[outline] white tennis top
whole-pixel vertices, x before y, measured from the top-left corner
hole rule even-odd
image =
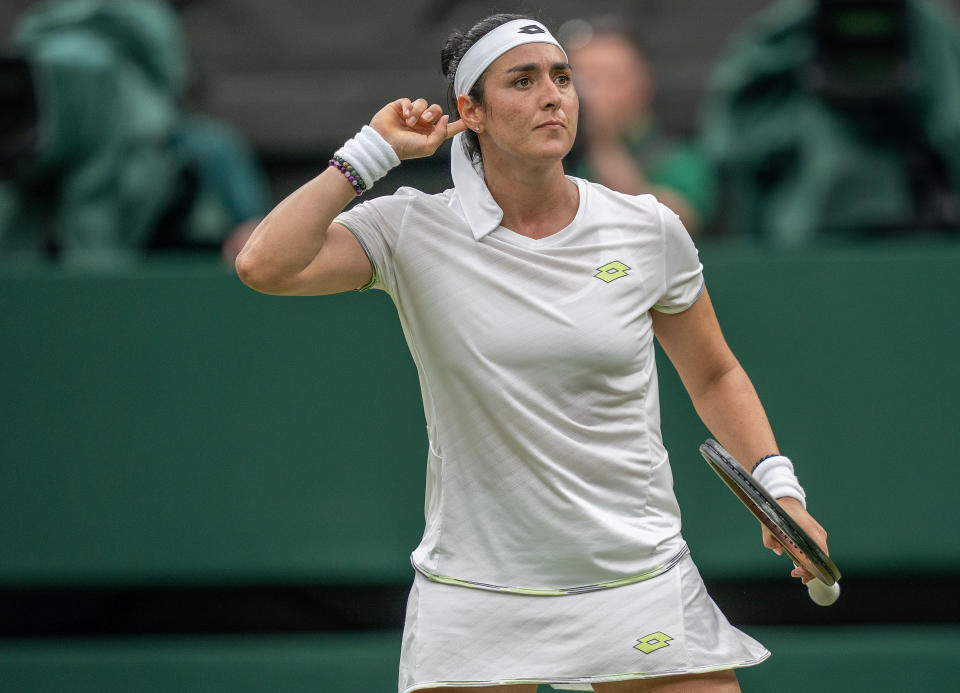
[[[387,291],[395,303],[409,348],[418,369],[429,438],[424,534],[411,559],[416,569],[436,581],[529,593],[558,594],[618,585],[652,576],[672,566],[686,552],[667,454],[662,442],[650,309],[678,313],[695,303],[703,289],[702,269],[695,246],[677,216],[649,195],[627,196],[573,177],[581,200],[574,222],[548,238],[534,240],[500,227],[477,240],[471,232],[454,189],[433,196],[410,188],[360,204],[337,217],[360,240],[375,269],[374,287]]]

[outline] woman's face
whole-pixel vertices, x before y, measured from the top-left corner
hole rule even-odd
[[[497,160],[518,160],[547,164],[562,159],[572,147],[576,134],[579,106],[578,96],[573,85],[571,69],[560,49],[550,44],[532,43],[513,48],[493,62],[485,73],[483,106],[471,112],[481,127],[480,139],[485,165]]]

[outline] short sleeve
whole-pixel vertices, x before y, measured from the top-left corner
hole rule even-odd
[[[373,271],[372,280],[360,290],[375,288],[391,293],[396,285],[396,278],[393,261],[394,251],[399,235],[405,208],[409,200],[397,195],[387,195],[367,201],[341,213],[333,220],[348,229],[359,241],[371,264]]]
[[[703,271],[698,252],[688,232],[677,215],[664,205],[659,204],[658,209],[663,235],[664,288],[661,296],[654,306],[655,310],[664,313],[679,313],[689,308],[698,300],[704,290]]]

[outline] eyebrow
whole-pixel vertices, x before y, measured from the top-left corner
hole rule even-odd
[[[533,72],[539,70],[539,65],[536,63],[528,63],[514,66],[506,70],[506,73],[525,72]],[[550,71],[557,71],[570,70],[571,68],[570,64],[565,62],[556,62],[550,66]]]

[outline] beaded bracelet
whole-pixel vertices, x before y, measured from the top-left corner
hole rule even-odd
[[[338,167],[348,178],[352,175],[355,180],[360,183],[360,192],[370,190],[376,181],[386,175],[388,171],[400,164],[400,160],[392,146],[375,129],[365,124],[356,135],[345,142],[343,146],[334,152],[333,158],[344,166],[345,170]]]
[[[350,164],[341,157],[336,155],[329,161],[329,165],[336,168],[346,177],[353,187],[357,196],[361,195],[366,191],[367,187],[363,179]]]

